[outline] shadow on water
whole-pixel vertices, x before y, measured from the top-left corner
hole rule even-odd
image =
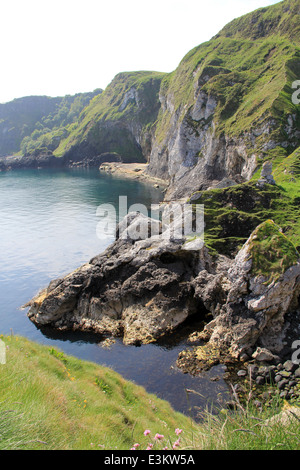
[[[226,367],[221,365],[215,366],[198,376],[194,376],[184,373],[177,367],[176,362],[178,355],[181,351],[192,347],[186,336],[193,331],[202,329],[202,322],[188,322],[176,331],[155,343],[144,345],[124,345],[121,338],[110,338],[109,346],[105,346],[107,337],[88,332],[57,331],[47,327],[40,327],[39,329],[43,336],[52,344],[68,354],[106,366],[121,374],[124,378],[144,387],[148,392],[168,401],[174,409],[192,417],[198,421],[200,412],[207,408],[212,410],[220,409],[229,398],[229,388],[223,377]]]

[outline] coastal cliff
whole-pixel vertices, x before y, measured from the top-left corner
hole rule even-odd
[[[85,157],[91,158],[109,151],[121,161],[148,161],[148,175],[165,181],[167,185],[164,203],[167,211],[169,201],[185,202],[196,208],[204,204],[205,226],[205,241],[200,237],[165,237],[170,227],[160,227],[155,238],[149,234],[137,240],[121,236],[135,224],[151,226],[156,222],[131,213],[118,228],[116,241],[103,253],[65,277],[54,281],[29,303],[29,318],[40,327],[47,325],[59,329],[88,330],[104,335],[121,335],[126,345],[152,342],[173,331],[187,320],[198,319],[206,325],[203,331],[195,332],[198,339],[207,343],[192,356],[194,361],[221,361],[224,355],[236,360],[263,358],[267,361],[276,361],[284,349],[289,314],[299,323],[300,267],[299,261],[300,231],[299,189],[300,185],[299,145],[300,139],[300,107],[292,98],[293,84],[300,76],[300,28],[299,1],[286,0],[273,6],[261,9],[232,22],[211,40],[188,53],[173,73],[140,72],[119,74],[102,94],[95,97],[81,114],[80,122],[53,153],[69,161]],[[181,367],[186,358],[184,354],[179,361]]]

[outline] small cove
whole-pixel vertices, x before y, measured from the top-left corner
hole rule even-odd
[[[197,408],[201,409],[227,395],[228,387],[221,377],[223,369],[220,365],[197,377],[192,377],[177,370],[175,363],[179,352],[188,346],[183,336],[175,335],[161,343],[141,346],[125,346],[119,338],[108,348],[103,347],[102,338],[89,334],[71,333],[60,333],[46,328],[38,329],[27,318],[26,311],[18,308],[30,299],[53,279],[65,275],[104,250],[114,239],[109,237],[97,237],[96,229],[99,221],[96,212],[100,204],[113,204],[117,209],[119,195],[127,196],[129,206],[135,203],[143,204],[150,208],[151,203],[156,204],[162,199],[162,193],[151,185],[134,180],[124,179],[101,173],[96,169],[29,170],[0,173],[0,334],[18,334],[40,343],[59,348],[68,354],[103,365],[110,367],[127,379],[145,387],[147,391],[169,401],[174,409],[189,414],[195,415]],[[187,394],[185,389],[191,389],[197,392]]]

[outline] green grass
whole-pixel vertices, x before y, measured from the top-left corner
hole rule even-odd
[[[82,112],[78,121],[78,125],[73,128],[66,139],[62,140],[59,146],[55,151],[55,156],[61,156],[82,142],[86,140],[97,149],[97,153],[110,152],[120,153],[125,161],[143,161],[141,150],[137,146],[129,129],[134,123],[142,129],[141,146],[147,146],[147,133],[156,120],[160,105],[158,95],[161,81],[165,74],[157,72],[140,71],[138,72],[127,72],[119,73],[112,81],[101,95],[95,97]],[[138,99],[129,98],[126,106],[124,101],[132,90],[136,91]]]
[[[0,449],[104,449],[130,449],[137,438],[141,438],[145,429],[151,429],[153,433],[174,434],[174,429],[178,427],[189,429],[191,424],[190,419],[174,411],[169,404],[147,393],[143,388],[125,380],[118,374],[106,368],[68,356],[58,350],[37,344],[16,336],[2,337],[7,348],[7,359],[5,365],[0,365],[0,387],[1,391],[0,408]]]
[[[195,103],[195,92],[200,89],[217,101],[217,106],[214,113],[214,132],[216,136],[238,137],[242,135],[250,155],[254,153],[260,155],[264,153],[264,144],[269,141],[282,142],[287,140],[285,127],[288,115],[295,115],[297,128],[300,123],[300,108],[292,103],[292,83],[300,77],[300,26],[297,1],[286,1],[251,13],[233,21],[209,41],[194,48],[183,58],[176,70],[162,80],[160,94],[171,101],[179,117],[179,122],[190,119],[190,112]],[[161,144],[169,138],[173,112],[161,108],[156,127],[156,140]],[[276,121],[270,132],[261,134],[256,140],[255,149],[252,142],[247,140],[246,134],[272,120]],[[292,152],[299,143],[289,137]],[[200,120],[196,125],[199,130],[208,123]],[[291,14],[294,9],[297,13]]]
[[[297,263],[300,256],[295,247],[287,237],[281,232],[279,227],[271,220],[267,220],[257,227],[257,228],[252,234],[249,241],[250,245],[250,249],[249,253],[252,259],[252,266],[251,270],[253,275],[261,275],[265,277],[269,283],[278,279],[280,275],[284,273],[289,268]]]
[[[300,209],[299,198],[300,180],[297,173],[299,152],[295,152],[287,160],[280,156],[280,162],[274,172],[275,181],[279,183],[275,185],[266,184],[262,189],[255,186],[261,172],[259,170],[252,181],[223,189],[214,189],[193,194],[193,204],[204,204],[205,228],[205,242],[212,252],[218,252],[230,256],[235,255],[259,224],[270,219],[280,226],[289,241],[299,249],[300,245]],[[285,174],[282,168],[288,168]]]
[[[6,364],[0,364],[0,387],[1,391],[0,408],[0,450],[14,450],[18,449],[33,450],[130,450],[135,443],[140,443],[139,449],[146,449],[149,442],[154,444],[153,450],[159,450],[166,446],[170,449],[180,436],[180,445],[177,450],[200,450],[217,449],[232,450],[255,449],[299,449],[299,421],[295,420],[287,426],[268,424],[266,420],[280,412],[284,404],[277,395],[261,410],[256,407],[254,402],[248,398],[243,402],[237,397],[235,410],[231,411],[221,408],[218,413],[211,413],[209,409],[202,412],[202,422],[196,423],[189,418],[174,411],[168,403],[146,392],[143,388],[123,379],[120,375],[107,368],[71,357],[52,347],[43,346],[21,337],[13,336],[0,336],[6,347]],[[164,435],[163,441],[155,441],[154,437],[156,433]],[[183,431],[178,437],[174,431],[179,428]],[[143,436],[146,429],[152,432],[147,436]]]

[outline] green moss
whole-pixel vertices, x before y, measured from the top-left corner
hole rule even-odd
[[[253,233],[249,241],[249,253],[252,260],[252,266],[251,270],[252,274],[256,276],[261,275],[265,277],[268,282],[276,281],[287,269],[296,264],[299,259],[299,254],[295,247],[287,237],[281,232],[280,227],[275,224],[272,220],[267,220],[257,227],[257,228]]]
[[[289,185],[295,185],[299,188],[299,180],[295,178],[295,182],[290,182],[275,186],[266,184],[262,189],[256,186],[256,180],[224,189],[216,189],[193,194],[193,204],[203,204],[205,219],[205,241],[206,245],[220,253],[232,256],[238,251],[258,225],[267,220],[272,219],[280,226],[285,234],[296,247],[300,247],[300,215],[299,192],[289,190]],[[289,159],[290,168],[297,168],[297,161],[295,157]],[[294,177],[298,176],[294,173]]]

